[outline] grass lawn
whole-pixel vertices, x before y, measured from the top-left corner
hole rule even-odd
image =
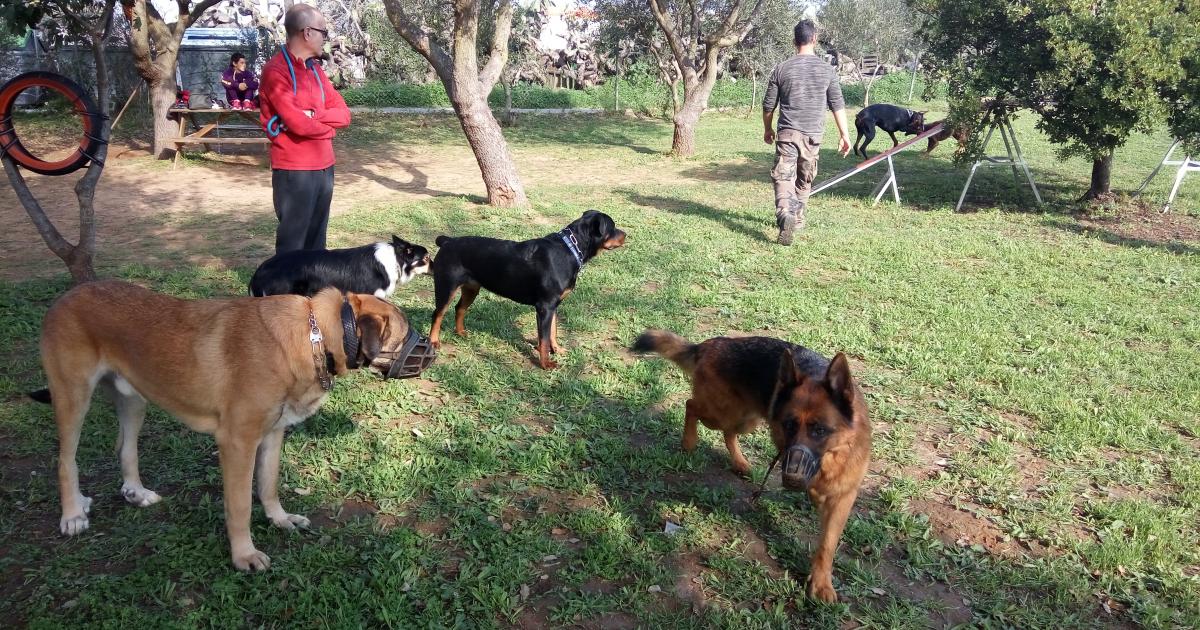
[[[348,247],[394,232],[431,248],[438,234],[476,234],[524,240],[557,230],[590,207],[608,212],[629,235],[628,245],[590,262],[560,313],[561,369],[548,373],[533,367],[534,310],[484,293],[467,316],[468,338],[443,328],[444,351],[422,380],[384,382],[363,372],[339,381],[325,407],[286,438],[281,478],[284,507],[313,519],[313,529],[295,534],[273,529],[256,505],[252,535],[273,563],[267,574],[241,575],[229,563],[215,445],[152,407],[140,442],[142,477],[165,500],[142,510],[121,500],[113,408],[97,402],[85,426],[79,460],[85,494],[95,497],[89,531],[73,540],[59,537],[52,412],[22,396],[43,384],[36,347],[41,317],[69,283],[60,265],[43,278],[0,283],[0,619],[32,627],[357,626],[666,628],[901,627],[1200,627],[1200,219],[1200,181],[1186,181],[1173,215],[1131,211],[1080,216],[1069,202],[1084,191],[1090,163],[1058,159],[1026,115],[1015,126],[1047,205],[1038,208],[1005,168],[983,170],[964,213],[951,212],[966,174],[949,163],[952,141],[927,158],[908,151],[896,160],[903,205],[869,203],[878,170],[812,198],[808,228],[789,249],[775,245],[768,153],[756,114],[706,116],[699,130],[700,155],[683,163],[663,156],[672,139],[669,123],[620,118],[524,118],[508,132],[518,163],[562,173],[529,189],[531,209],[498,211],[472,195],[442,194],[402,201],[356,201],[330,222],[331,245]],[[756,485],[733,476],[719,434],[702,429],[700,448],[690,456],[679,451],[687,383],[675,366],[623,350],[646,327],[670,328],[694,340],[730,333],[763,333],[849,357],[866,393],[875,427],[873,463],[834,565],[838,605],[813,604],[803,593],[818,525],[805,497],[780,489],[777,472],[758,503],[748,500]],[[241,295],[257,260],[215,257],[212,263],[114,264],[99,271],[183,297]],[[339,139],[339,149],[381,154],[416,147],[436,152],[462,145],[455,119],[361,116]],[[190,241],[219,254],[230,240],[272,244],[275,218],[262,206],[232,234],[199,219],[157,227],[200,234]],[[1133,189],[1161,158],[1167,138],[1140,135],[1115,156],[1114,187]],[[432,281],[425,275],[398,290],[393,300],[426,332],[432,309]],[[764,431],[741,442],[760,480],[774,452]],[[198,159],[186,167],[265,179],[268,171]],[[833,154],[830,129],[818,180],[853,164]],[[1159,175],[1149,199],[1164,198],[1171,175]],[[337,198],[354,200],[356,187],[339,180]],[[479,178],[470,161],[461,177]]]

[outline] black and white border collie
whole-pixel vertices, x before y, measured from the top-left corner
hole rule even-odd
[[[257,297],[285,294],[296,294],[310,297],[327,287],[334,287],[344,292],[372,294],[382,299],[389,297],[399,285],[405,284],[417,275],[429,272],[430,258],[426,248],[406,241],[393,234],[391,242],[380,242],[356,248],[325,250],[298,250],[275,255],[261,264],[255,272],[249,284],[250,295]]]

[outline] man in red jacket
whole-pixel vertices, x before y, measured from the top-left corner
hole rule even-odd
[[[317,9],[307,4],[294,4],[284,15],[287,45],[264,66],[260,88],[261,121],[272,140],[269,151],[272,170],[273,201],[279,223],[276,236],[276,253],[305,249],[324,249],[334,182],[334,156],[332,142],[336,129],[348,126],[351,116],[345,101],[334,88],[317,60],[328,35],[326,19]]]

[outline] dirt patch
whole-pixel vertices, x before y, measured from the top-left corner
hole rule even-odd
[[[927,500],[915,500],[910,503],[910,511],[915,514],[923,514],[927,516],[933,533],[946,545],[952,547],[967,547],[979,545],[990,554],[1009,559],[1018,559],[1027,556],[1027,552],[1017,543],[1001,531],[990,521],[975,514],[944,503]]]
[[[361,518],[369,518],[374,516],[378,511],[378,506],[367,500],[361,500],[351,499],[344,502],[337,511],[336,518],[338,521],[344,523]]]
[[[549,434],[553,429],[552,423],[545,418],[533,415],[526,415],[518,417],[513,420],[515,423],[523,426],[529,429],[530,433],[535,436],[543,436]]]
[[[626,613],[617,612],[615,613],[605,613],[593,622],[583,624],[583,628],[594,628],[598,630],[629,630],[640,627],[637,619],[631,615]]]
[[[674,593],[679,603],[690,607],[693,613],[699,613],[707,606],[708,600],[703,587],[703,568],[700,562],[694,556],[688,555],[679,558],[676,563],[678,574],[674,584]]]
[[[1132,208],[1124,209],[1114,216],[1098,216],[1080,215],[1077,220],[1081,230],[1094,232],[1103,239],[1135,246],[1156,246],[1183,251],[1196,251],[1196,245],[1200,245],[1200,217],[1172,212],[1162,213],[1159,206],[1150,206],[1145,203],[1135,203]]]

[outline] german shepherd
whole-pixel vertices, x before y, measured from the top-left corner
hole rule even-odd
[[[747,476],[751,467],[739,449],[738,436],[752,432],[765,420],[777,451],[776,459],[783,461],[782,479],[784,487],[806,491],[819,513],[821,524],[820,542],[813,556],[807,595],[829,603],[838,600],[831,579],[835,551],[870,460],[871,429],[865,398],[855,383],[845,354],[838,353],[832,361],[809,349],[782,340],[765,337],[717,337],[695,345],[668,331],[647,330],[631,345],[634,352],[655,352],[679,365],[692,379],[692,396],[686,403],[683,450],[691,452],[697,444],[697,422],[723,432],[734,472]]]

